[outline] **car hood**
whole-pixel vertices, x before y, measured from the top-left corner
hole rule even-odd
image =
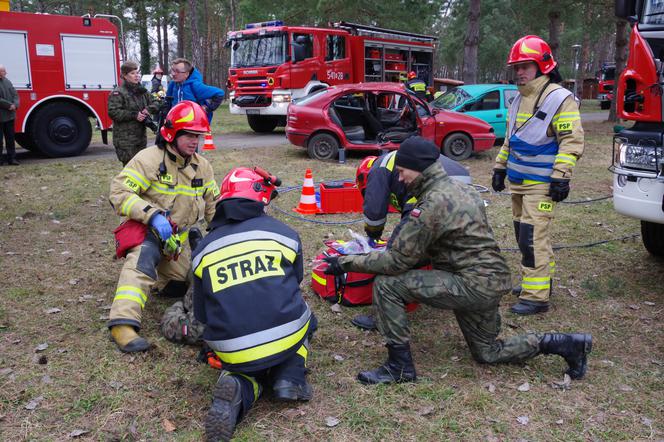
[[[471,126],[475,130],[480,130],[488,131],[491,129],[491,125],[480,119],[464,113],[460,113],[452,111],[444,110],[439,109],[437,114],[434,117],[437,123],[449,124],[453,123]]]

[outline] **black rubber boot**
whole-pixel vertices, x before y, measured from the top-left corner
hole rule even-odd
[[[157,297],[168,298],[179,298],[183,297],[186,293],[188,289],[189,285],[186,281],[180,281],[170,280],[164,287],[164,288],[157,293]]]
[[[386,384],[391,383],[416,382],[416,373],[410,349],[409,344],[399,345],[391,345],[386,345],[388,352],[388,359],[383,365],[373,370],[360,372],[357,377],[360,382],[364,384]]]
[[[543,302],[524,300],[520,300],[517,304],[513,305],[510,309],[511,312],[516,314],[523,315],[530,315],[547,312],[549,309],[549,302]]]
[[[300,385],[288,380],[282,379],[275,381],[273,387],[273,395],[275,400],[283,402],[292,401],[309,401],[312,397],[313,392],[311,386],[306,382],[302,385]]]
[[[374,316],[372,315],[358,315],[352,318],[351,323],[357,327],[364,330],[369,330],[369,331],[377,329]]]
[[[212,403],[205,421],[205,432],[207,441],[230,441],[234,432],[235,427],[239,417],[242,406],[242,388],[239,380],[233,376],[220,376],[214,389]]]
[[[587,355],[592,351],[592,335],[582,333],[570,334],[564,334],[556,333],[554,334],[545,334],[539,343],[540,353],[545,354],[555,354],[563,357],[570,368],[565,372],[573,379],[579,379],[583,378],[587,370]]]
[[[522,289],[521,284],[520,284],[513,286],[513,287],[511,291],[512,295],[519,297],[521,294]]]

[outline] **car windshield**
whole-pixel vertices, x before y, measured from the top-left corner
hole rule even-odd
[[[464,90],[460,88],[455,88],[446,92],[439,97],[430,104],[436,108],[450,110],[460,105],[472,97]]]
[[[233,39],[231,45],[232,50],[231,59],[231,67],[238,68],[279,65],[285,63],[287,48],[285,34],[280,33],[271,35],[257,36],[252,35]]]
[[[315,91],[303,97],[293,99],[293,103],[300,105],[304,105],[308,104],[316,99],[321,96],[328,93],[329,89],[325,88],[327,89],[323,89]]]

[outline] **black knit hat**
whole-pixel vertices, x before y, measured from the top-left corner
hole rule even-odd
[[[421,172],[437,161],[440,155],[438,147],[430,141],[419,136],[415,136],[407,139],[401,144],[396,154],[395,162],[397,166],[402,167],[416,171]]]

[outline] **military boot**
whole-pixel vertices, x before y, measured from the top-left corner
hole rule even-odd
[[[125,324],[111,326],[111,336],[121,351],[127,353],[140,352],[148,350],[151,344],[145,339],[138,335],[133,327]]]
[[[235,376],[223,375],[218,380],[213,393],[213,400],[205,421],[205,427],[206,439],[208,442],[215,441],[230,441],[239,418],[242,405],[242,388],[240,382]]]
[[[357,377],[360,382],[364,384],[378,384],[412,382],[416,382],[416,373],[410,349],[409,344],[397,345],[391,345],[386,345],[388,352],[388,359],[383,365],[373,370],[360,372]]]
[[[518,285],[513,286],[511,290],[512,295],[519,297],[521,295],[522,289],[521,284],[516,284]]]
[[[351,323],[357,327],[364,330],[369,330],[369,331],[377,329],[374,316],[372,315],[364,315],[360,314],[352,318]]]
[[[275,380],[273,387],[273,393],[274,399],[281,402],[296,401],[309,401],[312,396],[312,388],[305,380],[304,384],[297,384],[291,381],[284,379]]]
[[[557,333],[553,334],[544,334],[539,343],[540,354],[555,354],[563,357],[570,368],[565,372],[573,379],[579,379],[583,378],[587,370],[587,355],[592,351],[592,336],[589,334],[575,333],[577,334],[566,334]]]

